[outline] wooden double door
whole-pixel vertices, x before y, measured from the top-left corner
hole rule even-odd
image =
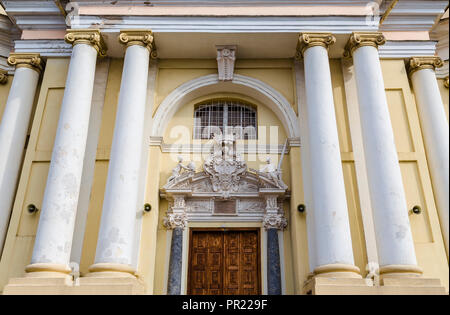
[[[260,259],[260,234],[259,229],[250,230],[234,229],[223,229],[219,230],[203,229],[191,229],[190,234],[190,245],[188,279],[188,294],[193,295],[261,295]]]

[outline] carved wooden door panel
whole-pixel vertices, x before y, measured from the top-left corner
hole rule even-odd
[[[261,294],[261,288],[259,257],[259,234],[257,230],[252,231],[229,230],[225,231],[192,231],[191,236],[190,259],[188,281],[188,294],[199,295],[256,295]]]
[[[219,232],[208,233],[208,249],[207,272],[207,295],[219,295],[223,294],[223,279],[222,275],[223,265],[223,234]]]
[[[240,290],[239,294],[244,295],[256,295],[260,293],[259,290],[258,257],[258,238],[256,232],[244,232],[240,234],[240,256],[241,264],[240,273],[241,281]]]
[[[190,279],[189,280],[190,290],[189,294],[200,295],[207,295],[207,265],[208,243],[208,234],[204,233],[196,233],[192,235],[191,242],[192,242],[191,249],[191,258],[189,266]]]

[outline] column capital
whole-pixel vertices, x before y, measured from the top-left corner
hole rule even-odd
[[[446,76],[444,79],[444,87],[448,89],[449,89],[449,76]]]
[[[384,35],[380,32],[353,32],[345,48],[344,57],[349,59],[353,55],[354,51],[359,48],[365,46],[369,46],[377,48],[377,50],[380,45],[384,45],[386,43],[386,39]]]
[[[443,66],[444,64],[441,58],[439,57],[429,56],[425,56],[423,57],[413,57],[408,60],[407,64],[407,68],[409,76],[411,77],[414,72],[425,69],[430,69],[434,70]]]
[[[65,36],[65,41],[70,44],[74,46],[78,44],[86,44],[91,46],[97,50],[99,57],[105,57],[106,55],[107,48],[99,30],[83,29],[70,29],[72,30],[67,30],[67,34]]]
[[[5,84],[8,82],[8,72],[2,69],[0,69],[0,84],[4,85]]]
[[[20,53],[11,53],[7,61],[9,65],[14,66],[17,68],[24,67],[29,68],[40,73],[41,73],[44,67],[45,63],[41,57],[40,58],[40,54]]]
[[[166,217],[163,220],[163,225],[169,230],[179,229],[183,229],[183,230],[187,227],[188,221],[187,215],[184,213],[167,213]]]
[[[150,30],[124,30],[120,32],[119,38],[119,42],[124,45],[128,47],[134,45],[139,45],[148,49],[152,55],[155,51],[153,32]]]
[[[269,214],[264,215],[263,221],[263,225],[265,229],[270,230],[268,229],[285,230],[288,224],[286,219],[284,215],[282,214],[269,213]]]
[[[323,47],[327,49],[337,41],[334,35],[330,33],[301,33],[299,37],[299,41],[297,47],[297,57],[303,56],[304,52],[309,48],[317,46]]]

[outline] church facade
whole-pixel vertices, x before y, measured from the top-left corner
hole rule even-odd
[[[160,0],[150,1],[2,1],[0,13],[0,292],[5,295],[30,294],[261,295],[408,294],[449,294],[449,152],[448,1],[411,0],[347,1]]]

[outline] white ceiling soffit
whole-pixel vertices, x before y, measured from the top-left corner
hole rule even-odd
[[[66,28],[65,18],[56,4],[54,0],[42,0],[38,1],[32,0],[2,0],[2,4],[7,14],[20,29],[62,29]]]
[[[436,0],[399,0],[386,19],[380,27],[380,31],[430,31],[436,22],[436,19],[446,12],[444,11],[448,5],[448,1]],[[382,10],[386,8],[392,1],[385,1],[382,6]]]
[[[200,17],[193,17],[189,16],[175,17],[155,17],[133,16],[102,17],[98,16],[80,16],[78,17],[73,17],[71,21],[72,28],[92,28],[96,27],[108,32],[112,32],[124,29],[151,29],[154,33],[163,32],[233,33],[297,33],[303,31],[316,31],[331,32],[337,34],[348,34],[354,31],[374,31],[378,29],[378,16],[374,23],[367,23],[366,18],[361,16],[341,17],[332,16],[310,17]]]

